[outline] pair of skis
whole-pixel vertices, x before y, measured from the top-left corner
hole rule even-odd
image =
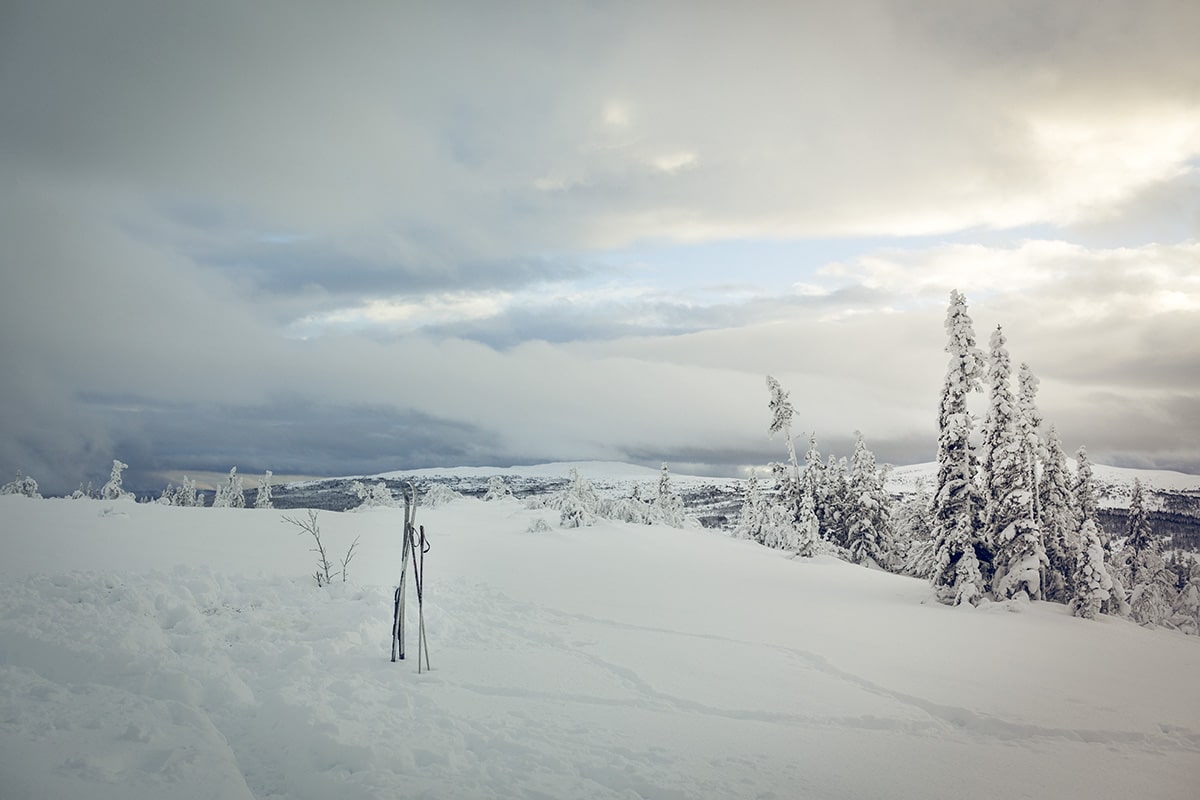
[[[418,608],[418,674],[422,672],[422,653],[424,653],[424,669],[430,669],[423,611],[423,573],[424,555],[430,550],[423,526],[417,527],[415,521],[417,498],[415,488],[411,482],[402,491],[405,507],[404,537],[402,548],[402,569],[399,584],[395,591],[391,662],[405,659],[404,643],[406,584],[408,565],[412,561]]]

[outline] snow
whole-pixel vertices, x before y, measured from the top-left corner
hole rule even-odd
[[[414,662],[389,663],[392,591],[400,558],[402,509],[318,516],[326,546],[336,555],[361,536],[349,582],[316,588],[309,544],[273,510],[175,507],[3,496],[0,507],[0,797],[6,798],[419,798],[940,798],[944,797],[1193,798],[1200,767],[1200,640],[1107,617],[1089,621],[1071,617],[1062,605],[1015,601],[952,609],[931,601],[928,583],[823,558],[798,559],[710,531],[600,521],[591,528],[527,532],[546,511],[527,510],[517,500],[458,500],[417,514],[433,545],[426,559],[426,618],[433,670],[419,676]]]

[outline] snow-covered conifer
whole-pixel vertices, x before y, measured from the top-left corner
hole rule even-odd
[[[1175,601],[1170,622],[1172,626],[1189,635],[1200,635],[1200,562],[1193,556],[1189,556],[1188,572],[1184,584]]]
[[[760,490],[756,474],[752,473],[746,483],[741,510],[738,522],[733,533],[735,538],[752,540],[762,543],[762,537],[763,517],[765,513],[765,502]]]
[[[825,488],[825,466],[818,445],[815,433],[810,437],[809,446],[804,457],[804,468],[801,478],[801,494],[807,497],[819,519],[824,500]]]
[[[1131,617],[1141,624],[1152,627],[1168,623],[1176,600],[1176,595],[1173,578],[1162,555],[1160,542],[1150,523],[1143,485],[1135,478],[1133,486],[1127,522],[1126,547],[1129,551],[1129,567],[1130,587],[1129,604]]]
[[[849,488],[846,458],[839,459],[831,454],[822,473],[822,481],[817,511],[821,526],[821,538],[839,547],[845,547],[847,542],[847,510],[849,503]]]
[[[1075,594],[1072,583],[1077,567],[1080,551],[1080,514],[1076,507],[1065,455],[1056,431],[1052,425],[1047,432],[1043,472],[1038,487],[1041,526],[1049,565],[1046,571],[1045,599],[1067,603]]]
[[[230,472],[225,482],[217,487],[213,505],[214,508],[245,508],[244,488],[242,478],[237,473],[236,466],[231,468]]]
[[[1018,376],[1017,417],[1015,422],[1016,434],[1021,452],[1021,460],[1027,473],[1027,484],[1033,493],[1033,518],[1041,524],[1039,477],[1038,465],[1047,456],[1039,434],[1043,419],[1036,403],[1036,398],[1039,382],[1027,363],[1020,364]]]
[[[353,510],[364,510],[372,508],[385,508],[396,507],[395,499],[390,490],[382,480],[372,484],[365,484],[360,481],[353,481],[350,486],[350,492],[359,499],[361,503]]]
[[[100,491],[100,498],[104,500],[113,500],[124,499],[133,500],[135,495],[122,489],[122,472],[129,467],[128,465],[118,460],[114,459],[109,479]]]
[[[1105,552],[1100,542],[1094,520],[1086,519],[1080,532],[1081,547],[1078,553],[1072,584],[1075,590],[1069,605],[1073,614],[1088,619],[1094,618],[1105,602],[1110,600],[1113,587],[1113,583],[1105,564]]]
[[[916,486],[916,491],[894,506],[892,527],[896,533],[899,551],[904,553],[903,573],[928,580],[931,576],[936,555],[935,541],[932,537],[932,524],[930,511],[932,503],[932,498],[923,481]]]
[[[513,496],[513,492],[503,477],[504,476],[496,475],[490,478],[486,492],[482,499],[485,501],[491,501],[500,500]]]
[[[861,432],[856,432],[856,444],[849,473],[846,508],[846,547],[853,562],[860,564],[874,563],[886,567],[894,566],[894,537],[891,527],[891,499],[884,490],[884,480],[877,467],[874,454],[867,448]]]
[[[597,495],[591,482],[579,475],[577,470],[572,468],[570,472],[570,483],[562,498],[560,514],[560,526],[569,528],[589,526],[595,524],[599,502]]]
[[[1033,514],[1033,488],[1029,485],[1030,473],[1025,458],[1025,444],[1017,438],[1017,412],[1010,386],[1011,370],[1004,334],[998,325],[991,338],[991,357],[988,375],[990,408],[985,422],[982,467],[986,505],[984,539],[994,551],[992,592],[999,598],[1011,598],[1024,591],[1032,600],[1042,597],[1042,572],[1048,565],[1040,528]]]
[[[457,500],[463,498],[462,494],[452,489],[448,486],[442,483],[436,483],[428,488],[422,498],[421,503],[424,507],[435,508]]]
[[[685,525],[684,505],[682,499],[672,490],[669,468],[664,462],[661,467],[657,494],[653,506],[653,515],[655,520],[672,527],[681,528]]]
[[[933,530],[936,556],[930,578],[940,602],[957,605],[965,601],[975,604],[982,598],[985,588],[975,549],[984,547],[980,539],[982,498],[974,479],[975,461],[971,443],[972,420],[967,401],[970,394],[980,390],[984,358],[976,345],[972,322],[967,312],[965,297],[956,290],[951,292],[945,326],[948,336],[946,350],[950,357],[939,406],[938,473],[932,508]]]
[[[32,477],[25,476],[18,470],[14,480],[0,487],[0,495],[19,495],[35,499],[41,499],[38,484]]]
[[[1074,506],[1080,519],[1080,525],[1084,519],[1098,519],[1098,501],[1096,495],[1095,480],[1091,463],[1087,455],[1086,448],[1081,446],[1076,453],[1077,466],[1074,487]],[[1107,538],[1097,522],[1097,528],[1103,544]]]
[[[266,470],[257,491],[255,503],[255,508],[260,509],[270,509],[274,508],[273,504],[272,489],[272,478],[273,474],[271,470]]]
[[[1138,574],[1137,556],[1148,548],[1158,552],[1157,540],[1150,522],[1143,484],[1136,477],[1133,482],[1126,526],[1126,546],[1131,550],[1131,578],[1134,585],[1140,582],[1144,576]]]

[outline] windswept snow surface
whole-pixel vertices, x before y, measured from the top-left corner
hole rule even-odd
[[[418,675],[411,636],[407,662],[388,663],[392,592],[399,568],[401,510],[319,515],[324,540],[335,557],[361,535],[349,582],[316,588],[309,543],[275,511],[183,508],[5,496],[0,505],[0,798],[168,799],[173,798],[877,798],[1195,798],[1200,778],[1200,640],[1108,618],[1090,622],[1070,617],[1061,605],[1013,603],[954,610],[928,601],[927,584],[823,558],[800,560],[710,531],[605,523],[581,529],[526,533],[540,513],[513,501],[462,500],[418,513],[433,546],[426,559],[426,619],[433,671]]]

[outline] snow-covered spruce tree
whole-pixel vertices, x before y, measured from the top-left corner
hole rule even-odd
[[[803,544],[807,534],[800,531],[799,527],[804,507],[804,502],[798,461],[791,432],[791,422],[794,412],[788,394],[774,378],[768,375],[766,381],[771,397],[769,402],[772,418],[768,431],[769,437],[783,432],[789,460],[788,465],[774,463],[770,466],[777,482],[777,491],[774,499],[768,502],[764,515],[763,536],[764,544],[770,547],[785,549],[804,555],[812,555],[811,550]]]
[[[1113,587],[1113,583],[1105,564],[1105,552],[1100,542],[1094,519],[1085,519],[1080,532],[1081,541],[1072,582],[1074,590],[1069,606],[1074,615],[1088,619],[1094,618],[1101,610],[1103,604],[1110,600]]]
[[[1144,490],[1140,480],[1135,478],[1131,497],[1127,527],[1126,546],[1130,552],[1130,590],[1129,603],[1131,617],[1140,624],[1152,627],[1169,623],[1176,598],[1174,582],[1162,555],[1160,542],[1150,523]]]
[[[814,432],[809,441],[809,446],[804,457],[804,467],[801,477],[801,495],[808,500],[819,520],[825,493],[825,467]],[[819,531],[819,537],[824,537],[824,531]]]
[[[114,459],[109,479],[100,491],[100,497],[102,500],[135,499],[133,494],[122,489],[122,472],[129,467],[128,465],[118,460]]]
[[[1077,570],[1081,544],[1080,537],[1081,517],[1076,505],[1065,454],[1055,428],[1051,425],[1047,432],[1043,469],[1038,488],[1041,526],[1048,563],[1045,578],[1044,599],[1060,602],[1067,602],[1076,595],[1072,582]]]
[[[568,528],[589,526],[595,524],[599,502],[598,497],[592,484],[586,479],[579,475],[576,469],[572,468],[570,472],[570,483],[561,500],[560,519],[560,526]]]
[[[1200,635],[1200,561],[1196,560],[1194,556],[1189,556],[1188,572],[1183,586],[1177,596],[1170,621],[1171,626],[1189,635]]]
[[[1033,516],[1033,490],[1029,483],[1030,474],[1025,457],[1025,443],[1017,438],[1017,415],[1010,384],[1011,368],[1002,330],[998,325],[991,338],[991,356],[988,376],[990,408],[985,422],[982,461],[982,472],[986,502],[984,539],[994,551],[992,586],[993,594],[1000,599],[1014,598],[1023,592],[1031,599],[1042,598],[1042,574],[1048,563],[1040,528]]]
[[[931,515],[932,497],[923,481],[918,483],[915,492],[894,505],[892,527],[896,533],[899,551],[904,554],[902,573],[928,580],[931,576],[936,558],[936,542],[932,536],[933,532]]]
[[[71,500],[86,499],[97,499],[97,494],[93,488],[93,484],[89,481],[86,488],[84,486],[81,481],[79,488],[73,492],[69,497]]]
[[[1041,523],[1039,476],[1039,465],[1046,457],[1046,450],[1039,435],[1043,419],[1036,403],[1036,399],[1039,382],[1027,363],[1021,363],[1018,373],[1018,383],[1016,429],[1016,435],[1022,451],[1021,459],[1027,474],[1027,484],[1033,493],[1032,515],[1035,521]]]
[[[1074,505],[1080,520],[1080,525],[1084,519],[1098,519],[1098,501],[1096,495],[1095,480],[1091,463],[1087,455],[1086,448],[1081,446],[1076,453],[1076,460],[1077,464],[1075,481],[1073,485]],[[1103,544],[1107,537],[1097,523],[1098,532]]]
[[[498,475],[490,477],[487,489],[483,497],[483,501],[493,501],[500,500],[513,496],[513,492],[503,477]]]
[[[663,463],[660,470],[660,476],[657,493],[653,505],[652,513],[655,520],[671,527],[682,528],[685,523],[684,505],[682,499],[672,490],[669,468],[667,464]]]
[[[752,472],[746,483],[738,522],[733,531],[734,538],[747,539],[762,543],[762,531],[766,504],[761,492],[756,475]]]
[[[839,547],[845,547],[847,543],[847,512],[849,501],[848,464],[844,457],[839,459],[831,454],[822,474],[821,494],[817,508],[823,539]]]
[[[266,470],[258,488],[255,501],[255,508],[260,509],[273,509],[272,484],[272,478],[273,474],[271,470]]]
[[[41,499],[38,484],[32,477],[25,476],[18,470],[14,480],[0,487],[0,495],[19,495],[35,499]]]
[[[932,507],[933,531],[936,555],[930,578],[940,602],[956,605],[966,602],[978,604],[986,590],[976,551],[991,557],[980,538],[982,498],[974,479],[975,460],[971,444],[972,419],[968,409],[968,398],[971,393],[980,390],[983,356],[976,346],[974,332],[963,295],[956,290],[951,292],[945,327],[948,335],[946,350],[950,357],[939,406],[938,472]]]
[[[852,561],[859,564],[874,564],[890,569],[896,567],[894,536],[891,526],[891,499],[884,489],[884,477],[877,468],[874,453],[867,448],[861,432],[856,432],[856,443],[848,479],[848,490],[846,508],[846,546]]]
[[[225,482],[217,487],[213,504],[213,508],[245,508],[244,488],[241,476],[237,475],[237,466],[231,468],[230,472]]]

